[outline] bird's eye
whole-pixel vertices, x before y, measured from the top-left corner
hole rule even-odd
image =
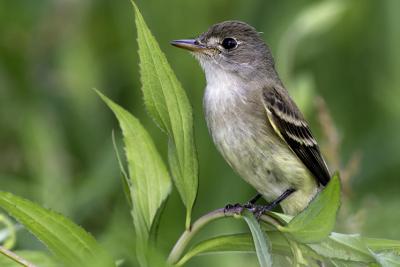
[[[221,46],[222,45],[225,49],[231,49],[236,48],[238,44],[237,45],[237,41],[233,38],[225,38],[222,42]]]

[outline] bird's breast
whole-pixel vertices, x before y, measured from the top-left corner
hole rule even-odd
[[[265,175],[266,171],[271,163],[271,153],[275,148],[275,134],[272,133],[266,118],[264,109],[256,91],[252,92],[247,86],[234,81],[230,81],[225,84],[208,84],[204,98],[204,105],[207,124],[212,138],[218,149],[228,163],[245,179],[248,177],[258,175]]]

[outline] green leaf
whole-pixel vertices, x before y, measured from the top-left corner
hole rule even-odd
[[[192,258],[199,255],[206,255],[219,253],[236,252],[255,253],[255,248],[252,236],[248,233],[241,233],[239,234],[223,235],[208,239],[198,243],[189,250],[180,260],[177,264],[179,266],[183,265]],[[274,255],[289,256],[293,256],[293,244],[289,244],[287,238],[285,238],[283,234],[277,231],[267,231],[266,233],[271,245],[271,250]],[[321,260],[321,257],[317,255],[314,251],[305,245],[298,243],[295,249],[296,256],[303,255],[308,258]],[[302,258],[300,261],[304,261]]]
[[[300,247],[301,244],[293,240],[288,238],[288,242],[290,246],[292,252],[293,258],[293,266],[310,266],[310,265],[304,257]]]
[[[149,234],[155,218],[160,207],[171,191],[171,180],[167,170],[150,136],[137,119],[127,111],[115,103],[99,92],[97,92],[103,100],[114,113],[118,120],[123,134],[125,146],[125,150],[130,178],[129,189],[133,205],[131,210],[137,237],[137,250],[138,256],[142,265],[146,265],[145,255],[148,247]]]
[[[271,247],[270,242],[267,238],[265,233],[261,229],[260,225],[253,214],[246,209],[243,213],[243,217],[246,222],[247,223],[252,235],[255,249],[260,265],[260,267],[272,267],[272,262]]]
[[[2,214],[0,214],[0,226],[2,225],[6,226],[4,228],[0,228],[0,245],[6,249],[10,249],[15,245],[16,241],[16,229],[14,225],[10,220],[9,218]]]
[[[198,164],[193,133],[193,125],[192,110],[186,94],[171,68],[153,35],[152,35],[135,3],[132,1],[135,13],[135,19],[138,35],[138,40],[140,63],[140,69],[143,95],[146,107],[149,113],[159,127],[168,134],[169,140],[169,161],[171,170],[175,184],[186,207],[187,212],[186,221],[186,227],[189,228],[192,208],[197,194],[198,184]]]
[[[358,235],[348,235],[337,233],[332,233],[329,238],[320,243],[312,244],[308,244],[308,246],[320,255],[329,258],[337,259],[347,261],[363,262],[366,263],[371,262],[375,262],[374,256],[363,241],[363,239]]]
[[[254,243],[251,235],[247,233],[239,233],[241,234],[224,235],[205,240],[197,244],[190,249],[180,260],[177,265],[180,266],[185,264],[189,260],[194,257],[198,255],[211,254],[225,252],[248,252],[254,253],[255,251]],[[274,232],[268,232],[268,238],[270,239],[272,247],[272,253],[287,256],[291,256],[291,251],[289,246],[286,240],[281,233],[276,231]]]
[[[375,257],[378,263],[383,267],[399,267],[400,265],[400,256],[396,253],[392,251],[387,251],[389,252],[384,252],[376,254],[374,254]]]
[[[119,152],[115,138],[114,131],[112,133],[112,140],[114,149],[122,177],[121,177],[123,189],[129,206],[132,210],[133,205],[131,195],[130,187],[130,182],[129,177],[125,169],[119,154]]]
[[[182,265],[188,261],[188,260],[197,255],[218,253],[225,252],[255,252],[254,244],[251,235],[247,233],[238,234],[226,235],[220,236],[205,240],[197,244],[188,251],[180,260],[177,265]]]
[[[318,242],[328,237],[335,225],[337,212],[340,205],[340,183],[338,175],[334,175],[326,188],[319,193],[311,202],[307,208],[291,220],[287,226],[278,227],[280,231],[288,233],[297,241],[303,243],[309,243]]]
[[[396,240],[385,239],[369,238],[363,238],[363,240],[367,246],[369,248],[375,251],[392,250],[397,252],[400,253],[400,241]]]
[[[372,267],[375,265],[367,265],[364,263],[348,261],[339,260],[335,259],[330,259],[329,261],[333,267],[364,267],[368,266]]]
[[[44,208],[32,202],[7,192],[0,191],[0,207],[6,211],[21,223],[49,248],[50,251],[61,261],[67,264],[67,266],[97,266],[115,266],[113,260],[106,252],[96,241],[93,237],[82,228],[71,221],[62,215]]]
[[[358,235],[349,235],[336,233],[332,233],[329,237],[320,243],[315,243],[306,245],[298,243],[297,244],[293,241],[289,244],[287,239],[280,232],[274,231],[268,231],[267,234],[270,241],[273,254],[285,256],[291,256],[295,253],[297,264],[304,264],[306,260],[310,266],[316,260],[320,261],[325,259],[331,262],[335,266],[366,266],[366,264],[373,264],[377,262],[375,258],[381,256],[381,260],[392,261],[397,258],[390,254],[373,254],[366,246],[362,238]],[[177,265],[181,266],[194,257],[200,255],[229,252],[246,252],[250,253],[255,252],[254,244],[251,235],[246,233],[241,234],[225,235],[205,240],[192,247],[180,260]],[[389,243],[383,246],[381,241],[376,240],[372,241],[380,247],[389,248]]]
[[[46,253],[39,251],[15,251],[14,253],[31,263],[34,264],[39,267],[60,267],[63,266],[59,263],[58,263]],[[20,264],[5,256],[1,254],[0,255],[0,266],[3,267],[21,267],[21,265]]]

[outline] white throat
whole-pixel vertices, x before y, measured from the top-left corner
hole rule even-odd
[[[214,65],[216,63],[208,63],[200,61],[205,73],[206,77],[207,84],[204,99],[206,105],[210,105],[214,104],[216,105],[239,100],[244,101],[246,97],[246,90],[249,86],[239,76],[235,75],[229,71],[223,69],[222,67]]]

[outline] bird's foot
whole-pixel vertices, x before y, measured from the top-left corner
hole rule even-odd
[[[259,205],[255,206],[253,211],[252,211],[257,220],[259,220],[264,213],[268,211],[270,211],[277,205],[273,205],[270,204],[266,205]]]
[[[238,203],[234,204],[227,204],[224,209],[224,213],[226,214],[230,214],[241,215],[244,209],[246,209],[251,212],[259,219],[264,212],[267,211],[269,206],[257,205],[251,202],[247,202],[246,204],[242,204]]]
[[[295,189],[291,188],[289,188],[284,192],[276,199],[272,202],[266,205],[255,205],[255,209],[254,209],[253,213],[257,219],[261,219],[260,218],[265,212],[273,210],[276,206],[277,206],[284,200],[294,192],[295,192]]]
[[[239,203],[235,203],[237,204],[227,204],[224,208],[224,214],[233,214],[240,215],[242,212],[245,206]]]
[[[244,211],[242,210],[246,209],[253,213],[259,209],[256,207],[262,207],[255,204],[261,197],[261,194],[258,194],[255,196],[246,203],[244,204],[237,203],[235,204],[227,204],[224,209],[224,213],[227,214],[234,214],[239,215]]]

